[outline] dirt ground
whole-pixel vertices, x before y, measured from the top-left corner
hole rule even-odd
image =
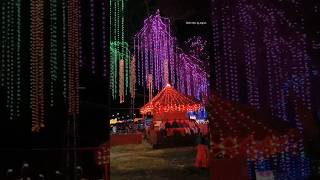
[[[205,170],[199,170],[195,169],[193,165],[195,160],[196,154],[196,147],[189,147],[160,149],[154,150],[148,143],[144,143],[140,145],[129,145],[113,147],[111,150],[111,180],[208,180],[209,178],[208,172]]]

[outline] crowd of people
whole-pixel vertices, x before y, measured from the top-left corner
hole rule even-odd
[[[175,120],[171,121],[167,120],[169,121],[162,122],[159,127],[159,130],[166,133],[165,134],[169,136],[173,134],[169,132],[178,131],[184,136],[185,135],[196,135],[199,133],[206,135],[208,134],[208,126],[204,124],[198,124],[191,120]]]
[[[111,130],[111,134],[122,134],[133,133],[142,132],[144,129],[144,124],[143,124],[140,119],[139,121],[127,121],[118,123],[111,125],[110,132]]]
[[[3,174],[0,174],[1,179],[12,180],[44,180],[48,179],[53,180],[58,180],[65,179],[67,175],[66,174],[66,173],[60,170],[47,170],[45,171],[37,169],[30,164],[26,162],[22,164],[20,168],[14,169],[16,168],[9,168],[5,170]],[[77,166],[76,169],[74,176],[76,176],[75,179],[80,180],[88,180],[89,178],[84,174],[84,170],[81,166]],[[103,178],[99,178],[95,177],[94,179],[102,179]]]

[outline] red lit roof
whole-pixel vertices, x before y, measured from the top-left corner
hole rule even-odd
[[[160,112],[181,111],[194,111],[199,109],[201,105],[202,104],[198,101],[181,93],[176,90],[170,84],[166,84],[168,85],[162,90],[153,99],[140,109],[141,114],[146,114],[149,112],[153,113],[156,112]]]

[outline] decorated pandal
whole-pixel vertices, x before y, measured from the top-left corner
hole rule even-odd
[[[191,97],[184,95],[180,93],[176,90],[168,83],[167,86],[162,90],[153,99],[140,109],[141,114],[145,116],[149,115],[153,115],[153,123],[147,132],[151,133],[148,134],[149,138],[157,138],[157,140],[154,140],[150,143],[154,144],[158,143],[158,140],[164,136],[169,137],[178,134],[182,137],[195,135],[199,133],[206,135],[208,134],[208,128],[207,124],[196,124],[194,120],[190,120],[187,116],[188,112],[193,111],[197,111],[203,105],[199,101]],[[192,138],[190,138],[190,144],[193,144]]]
[[[140,109],[141,114],[147,114],[149,113],[153,115],[155,121],[169,120],[173,120],[172,118],[178,119],[180,118],[185,119],[186,117],[186,113],[189,111],[194,111],[198,110],[201,106],[201,103],[191,97],[186,96],[180,93],[176,90],[169,84],[167,84],[165,88],[161,91],[153,99]]]

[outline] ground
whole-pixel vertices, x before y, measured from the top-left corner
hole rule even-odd
[[[171,148],[154,150],[148,143],[144,143],[139,145],[129,145],[113,147],[111,150],[111,180],[180,180],[208,180],[209,178],[208,172],[205,170],[198,170],[193,167],[196,155],[196,148],[194,147]]]

